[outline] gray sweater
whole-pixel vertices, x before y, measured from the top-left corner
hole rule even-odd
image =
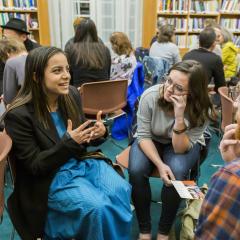
[[[158,100],[160,96],[160,89],[163,88],[163,84],[159,84],[151,87],[146,90],[141,97],[139,106],[137,114],[137,122],[138,126],[137,131],[138,143],[143,139],[152,139],[156,141],[164,144],[171,143],[172,139],[172,131],[174,124],[174,116],[167,115],[160,107],[158,104]],[[203,133],[206,128],[208,124],[207,120],[202,127],[196,127],[186,131],[190,141],[191,147],[197,142],[205,146],[204,136],[203,138]],[[184,119],[186,126],[189,126],[189,121],[186,115]]]
[[[25,64],[27,55],[19,55],[21,56],[14,57],[7,60],[5,66],[3,76],[3,89],[4,101],[8,104],[13,100],[17,93],[23,83],[25,75]]]
[[[164,43],[154,42],[151,47],[149,52],[149,56],[152,57],[158,57],[163,59],[167,61],[170,65],[170,67],[176,63],[181,61],[181,59],[178,47],[173,43],[172,42]]]

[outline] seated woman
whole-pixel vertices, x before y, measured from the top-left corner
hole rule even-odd
[[[77,27],[76,32],[74,38],[74,44],[68,47],[67,52],[68,57],[70,65],[71,80],[71,84],[79,88],[83,83],[92,82],[104,80],[108,80],[110,78],[111,58],[110,52],[108,48],[100,41],[97,34],[97,30],[94,22],[90,19],[82,19],[80,23]]]
[[[38,238],[51,239],[83,239],[90,240],[95,239],[99,240],[108,239],[129,239],[131,220],[132,216],[130,206],[130,185],[121,177],[114,170],[100,154],[91,154],[87,152],[87,147],[91,144],[97,145],[102,142],[106,136],[106,130],[101,120],[101,110],[97,116],[97,122],[91,127],[91,121],[85,121],[81,106],[80,96],[76,88],[69,86],[70,79],[69,66],[65,55],[62,50],[54,47],[41,47],[30,52],[26,61],[26,72],[24,84],[16,98],[9,106],[4,116],[5,128],[13,142],[13,154],[16,166],[16,178],[14,190],[8,201],[9,212],[14,225],[22,239],[34,239]]]
[[[132,80],[133,73],[136,67],[137,63],[131,43],[126,34],[125,34],[121,32],[114,32],[110,37],[110,42],[112,46],[114,53],[118,55],[112,58],[111,73],[110,78],[113,79],[128,79],[128,85],[130,85]]]
[[[27,55],[28,54],[26,49],[23,43],[17,40],[12,38],[7,38],[9,39],[4,39],[0,40],[0,54],[2,57],[2,59],[5,63],[4,71],[3,76],[3,90],[4,100],[5,104],[9,104],[14,98],[17,94],[18,91],[23,83],[24,77],[25,63]]]
[[[162,199],[162,209],[158,231],[158,240],[168,239],[168,235],[176,216],[180,201],[178,194],[172,186],[171,180],[175,179],[180,180],[186,179],[190,169],[199,161],[201,146],[205,145],[203,133],[212,117],[210,114],[213,110],[208,94],[207,87],[208,80],[204,70],[201,64],[195,61],[189,60],[175,64],[171,69],[165,83],[156,85],[146,90],[141,97],[139,107],[137,114],[137,138],[131,147],[129,165],[130,182],[133,188],[132,196],[135,207],[140,230],[140,234],[139,239],[151,239],[151,220],[150,213],[151,191],[148,178],[155,167],[159,172],[160,176],[164,183],[161,195]]]
[[[150,57],[156,57],[161,58],[165,60],[169,63],[170,67],[181,60],[179,50],[176,44],[174,43],[175,39],[174,26],[167,24],[166,25],[162,25],[159,29],[158,37],[157,41],[153,43],[150,49],[149,54]]]

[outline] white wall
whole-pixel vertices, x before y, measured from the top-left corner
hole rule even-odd
[[[98,34],[101,39],[109,46],[108,40],[111,33],[115,31],[120,31],[124,32],[128,35],[131,40],[134,47],[141,46],[142,40],[141,38],[142,34],[142,10],[143,0],[73,0],[48,0],[49,4],[49,18],[50,24],[51,44],[59,47],[63,48],[68,39],[73,36],[73,31],[72,22],[76,16],[88,16],[92,18],[96,24],[98,30]],[[81,15],[79,9],[75,10],[80,3],[87,3],[90,2],[90,15]]]

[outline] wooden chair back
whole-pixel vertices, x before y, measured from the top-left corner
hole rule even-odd
[[[234,113],[233,108],[233,100],[229,97],[228,96],[228,87],[224,87],[226,86],[218,88],[218,91],[220,95],[222,108],[222,115],[221,128],[224,132],[225,127],[230,124],[233,123],[233,117]]]
[[[127,98],[128,80],[111,80],[95,82],[87,83],[83,84],[80,89],[80,93],[82,101],[83,113],[90,115],[96,115],[98,111],[102,110],[102,114],[105,115],[116,111],[123,108],[127,103]]]

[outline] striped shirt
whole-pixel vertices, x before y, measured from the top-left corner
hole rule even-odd
[[[196,234],[196,239],[210,240],[212,239],[217,240],[215,239],[228,240],[226,239],[236,240],[240,239],[240,159],[238,159],[229,163],[228,163],[223,167],[212,177],[210,186],[207,194],[204,200],[201,210],[199,220],[197,225]]]

